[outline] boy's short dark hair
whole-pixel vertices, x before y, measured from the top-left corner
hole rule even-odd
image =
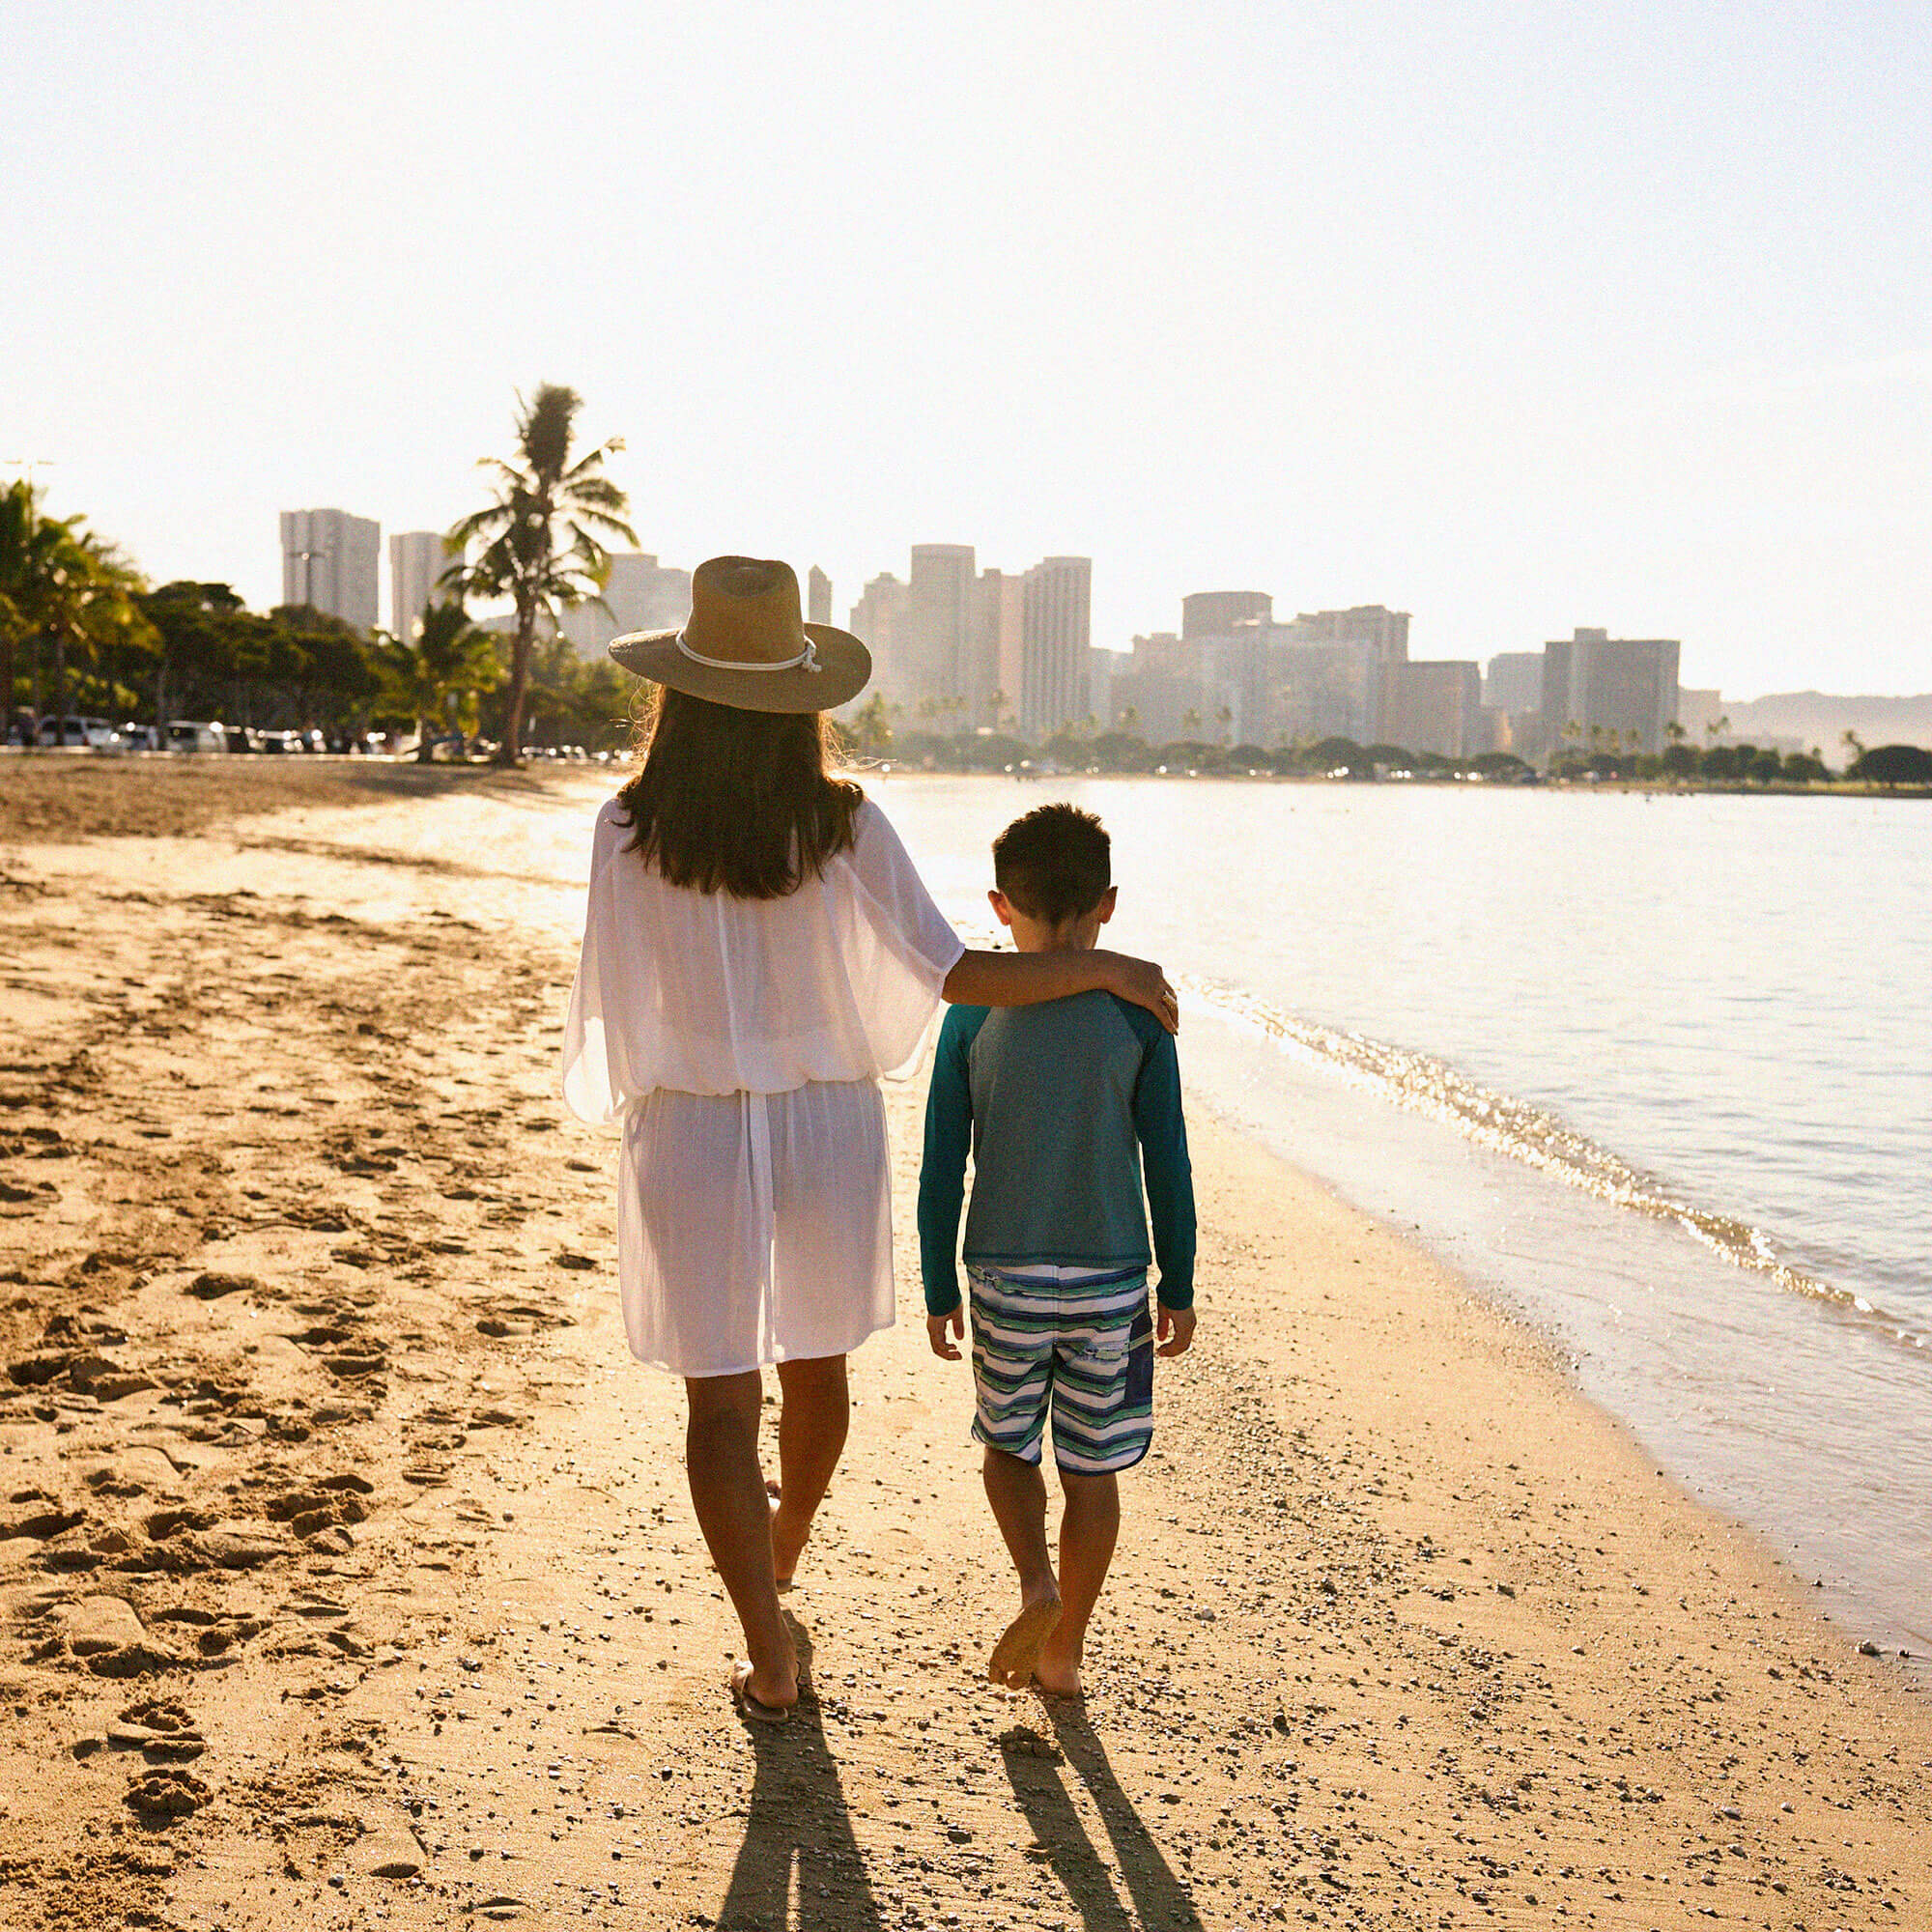
[[[1111,885],[1111,839],[1096,815],[1068,804],[1057,803],[1040,806],[1011,823],[993,842],[995,880],[1000,892],[1020,913],[1054,926],[1093,912]]]

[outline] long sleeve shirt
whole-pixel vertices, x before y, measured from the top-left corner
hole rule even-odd
[[[1102,991],[1020,1008],[952,1007],[941,1031],[928,1097],[919,1208],[923,1283],[929,1314],[949,1314],[960,1301],[956,1263],[968,1154],[975,1166],[962,1252],[967,1263],[994,1266],[1041,1263],[1100,1267],[1158,1264],[1157,1294],[1162,1306],[1180,1310],[1192,1305],[1196,1222],[1175,1039],[1152,1014]]]

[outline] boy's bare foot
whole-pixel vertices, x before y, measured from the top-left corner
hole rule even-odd
[[[1032,1687],[1042,1695],[1065,1698],[1081,1698],[1084,1694],[1080,1663],[1051,1657],[1049,1646],[1035,1662]]]
[[[1023,1690],[1034,1678],[1038,1659],[1061,1617],[1061,1602],[1057,1593],[1024,1605],[1021,1611],[996,1643],[987,1666],[987,1679],[1010,1689]]]

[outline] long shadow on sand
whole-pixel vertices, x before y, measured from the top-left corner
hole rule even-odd
[[[880,1932],[880,1918],[852,1829],[836,1760],[830,1752],[815,1693],[806,1687],[790,1721],[780,1726],[746,1722],[756,1759],[746,1832],[716,1923],[717,1932],[774,1932],[789,1926],[801,1932]],[[809,1673],[811,1648],[801,1627],[790,1624],[803,1665]]]
[[[1032,1732],[1017,1725],[1000,1737],[1001,1749],[1013,1791],[1055,1874],[1081,1914],[1086,1932],[1198,1932],[1202,1922],[1187,1890],[1168,1863],[1114,1776],[1103,1746],[1080,1705],[1054,1699],[1046,1709],[1064,1758],[1084,1783],[1103,1820],[1128,1900],[1124,1902],[1074,1807],[1054,1760]]]

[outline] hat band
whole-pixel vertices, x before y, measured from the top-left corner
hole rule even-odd
[[[681,632],[675,639],[677,649],[690,660],[704,667],[732,671],[780,672],[800,668],[816,673],[823,668],[817,662],[814,642],[808,639],[803,651],[796,656],[781,661],[751,661],[721,659],[705,655],[691,647]]]

